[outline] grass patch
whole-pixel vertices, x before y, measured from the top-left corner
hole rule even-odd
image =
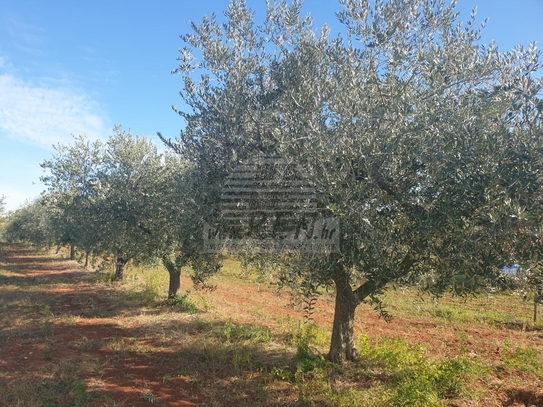
[[[421,345],[415,346],[410,346],[403,341],[394,339],[383,340],[371,347],[368,337],[364,336],[359,340],[360,360],[357,369],[359,377],[382,389],[385,396],[382,405],[407,406],[442,406],[442,400],[454,399],[464,395],[471,378],[486,374],[484,368],[476,361],[465,358],[457,358],[442,360],[435,360],[426,355],[425,347]]]
[[[162,304],[170,307],[180,312],[185,312],[191,314],[195,314],[199,311],[197,306],[191,299],[188,294],[181,295],[183,296],[178,296],[164,300]]]
[[[543,379],[543,358],[538,351],[530,347],[519,347],[513,346],[508,342],[506,342],[502,350],[502,356],[505,369],[513,373],[521,372],[530,375],[538,377],[539,379]]]
[[[11,406],[40,407],[55,407],[59,406],[74,407],[80,407],[87,406],[94,399],[98,398],[101,395],[97,392],[89,390],[85,382],[81,377],[81,373],[66,364],[61,364],[53,374],[48,377],[34,377],[30,375],[23,377],[18,380],[4,381],[0,381],[0,405]]]
[[[436,320],[440,322],[445,322],[455,325],[476,325],[494,328],[502,328],[518,330],[529,329],[537,329],[543,325],[532,323],[533,304],[519,296],[505,293],[481,294],[477,296],[465,297],[452,296],[448,294],[437,300],[428,295],[422,294],[415,288],[406,288],[402,290],[389,290],[383,298],[384,303],[393,316],[410,319],[416,315],[418,319]]]
[[[216,332],[219,338],[231,343],[243,343],[256,344],[270,342],[271,340],[271,333],[269,328],[256,325],[239,324],[228,320],[220,331]]]

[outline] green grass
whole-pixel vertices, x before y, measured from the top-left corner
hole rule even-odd
[[[543,379],[543,356],[536,350],[530,347],[521,347],[512,345],[508,342],[505,342],[502,352],[503,365],[506,370],[515,373],[522,373],[538,377],[539,379]]]
[[[256,325],[249,325],[236,323],[231,320],[228,320],[217,334],[220,339],[232,343],[245,343],[256,344],[270,342],[272,338],[270,330],[268,328]]]
[[[470,379],[474,377],[480,377],[485,374],[485,370],[479,362],[462,357],[443,360],[436,360],[428,356],[424,346],[411,346],[400,340],[384,340],[374,345],[370,345],[367,337],[363,336],[358,343],[358,347],[361,353],[361,360],[358,368],[359,374],[378,383],[383,388],[383,392],[386,396],[383,401],[384,405],[405,406],[440,406],[443,400],[456,398],[463,396]]]
[[[414,314],[419,319],[424,319],[431,321],[445,322],[456,325],[476,325],[488,327],[543,330],[543,322],[532,323],[533,304],[519,296],[505,293],[481,294],[477,296],[463,297],[455,297],[448,294],[437,300],[428,295],[422,294],[414,287],[402,290],[389,289],[383,297],[383,301],[388,311],[392,313],[393,317],[411,318]]]

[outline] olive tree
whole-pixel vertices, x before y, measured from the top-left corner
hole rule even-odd
[[[233,0],[225,13],[224,25],[213,14],[192,26],[193,32],[181,37],[186,45],[180,50],[179,65],[175,72],[183,78],[182,97],[187,108],[175,109],[187,122],[177,141],[169,143],[199,168],[209,208],[217,208],[227,175],[243,160],[262,152],[297,162],[313,182],[322,213],[340,220],[340,249],[339,253],[284,256],[280,279],[310,287],[335,286],[336,300],[329,359],[340,362],[357,358],[353,335],[354,312],[359,304],[368,298],[378,302],[378,295],[391,282],[420,284],[437,295],[449,290],[461,293],[476,290],[484,278],[489,277],[542,235],[535,225],[541,214],[542,149],[541,140],[541,81],[535,75],[540,66],[540,53],[534,45],[503,53],[493,44],[479,45],[482,27],[475,26],[475,12],[466,23],[459,23],[454,1],[447,5],[441,0],[340,0],[341,9],[336,15],[345,30],[331,38],[327,27],[316,30],[310,17],[301,16],[301,0],[269,2],[264,22],[258,25],[244,1]]]
[[[200,202],[198,185],[200,178],[193,164],[185,161],[176,154],[167,152],[162,155],[160,172],[156,172],[152,178],[153,182],[152,190],[147,193],[151,199],[146,200],[145,213],[146,228],[152,240],[152,255],[160,260],[169,274],[168,298],[172,299],[177,296],[180,288],[181,269],[191,266],[192,272],[190,276],[197,288],[202,287],[207,288],[206,279],[217,272],[220,268],[220,260],[218,256],[208,255],[202,252],[202,213],[203,207]]]
[[[83,136],[76,137],[72,145],[57,145],[52,159],[43,161],[42,166],[49,173],[41,178],[48,187],[47,201],[52,210],[54,223],[58,232],[59,244],[68,243],[84,249],[87,253],[92,250],[99,254],[115,256],[116,262],[115,280],[122,280],[124,267],[130,259],[148,259],[153,256],[154,244],[152,232],[147,225],[152,223],[151,208],[150,202],[154,202],[161,189],[157,188],[163,183],[163,171],[162,158],[150,140],[142,137],[135,137],[118,125],[106,142],[96,141],[90,142]]]
[[[157,151],[156,147],[149,139],[142,137],[136,137],[125,131],[120,127],[116,127],[104,146],[103,158],[98,173],[99,186],[101,190],[94,204],[94,209],[96,216],[96,221],[100,223],[98,245],[102,252],[113,254],[116,260],[115,280],[122,280],[125,266],[132,259],[139,259],[144,260],[152,257],[154,246],[153,234],[150,226],[152,222],[152,215],[149,204],[156,199],[157,189],[155,184],[160,183],[162,170],[161,156]]]
[[[66,145],[58,144],[54,146],[55,152],[51,158],[44,161],[40,164],[46,174],[40,178],[47,188],[42,200],[49,208],[50,217],[55,233],[57,246],[70,245],[70,256],[73,261],[75,246],[84,249],[87,263],[89,254],[97,244],[97,228],[100,224],[96,222],[95,215],[94,202],[97,198],[99,190],[98,170],[103,160],[103,144],[100,140],[90,141],[84,136],[76,136],[72,144]]]
[[[116,260],[115,280],[122,280],[124,266],[130,260],[147,260],[159,258],[169,273],[169,281],[168,298],[176,297],[179,289],[181,269],[190,264],[193,270],[192,278],[197,285],[205,284],[205,279],[219,269],[217,256],[204,256],[200,249],[201,235],[198,225],[202,215],[196,186],[200,179],[196,174],[192,165],[171,154],[159,154],[155,146],[150,140],[143,137],[135,137],[118,127],[106,143],[104,158],[99,174],[99,181],[103,191],[96,202],[97,220],[101,223],[99,245],[104,251],[115,254]]]

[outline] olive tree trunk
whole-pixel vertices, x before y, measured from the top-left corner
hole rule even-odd
[[[543,294],[539,287],[535,290],[534,296],[533,319],[533,323],[536,324],[540,316],[540,304],[543,298]]]
[[[123,280],[124,270],[128,260],[120,257],[117,257],[116,262],[116,267],[115,272],[114,281],[121,281]]]
[[[172,299],[176,297],[178,292],[180,288],[180,280],[181,270],[185,263],[178,258],[172,261],[171,259],[165,256],[162,259],[163,264],[169,274],[169,278],[168,299]]]
[[[89,265],[89,263],[90,251],[86,250],[88,251],[85,251],[85,259],[84,268],[87,269]]]
[[[172,299],[176,297],[180,287],[180,282],[181,268],[176,267],[171,263],[164,263],[165,266],[169,274],[169,282],[168,295],[168,299]]]
[[[331,343],[328,355],[328,359],[333,362],[340,364],[347,361],[352,361],[358,359],[359,353],[355,346],[354,337],[354,317],[356,309],[363,299],[369,295],[376,286],[372,281],[367,281],[355,290],[352,290],[347,272],[341,266],[333,276],[336,290],[334,319],[333,322]]]

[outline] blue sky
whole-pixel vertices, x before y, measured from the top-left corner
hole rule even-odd
[[[153,138],[159,144],[155,135],[158,130],[168,137],[176,137],[183,125],[183,120],[171,110],[172,105],[182,108],[180,96],[181,80],[169,73],[176,68],[177,49],[183,45],[178,35],[190,32],[190,21],[200,21],[203,16],[214,11],[219,15],[226,9],[229,0],[0,0],[0,196],[6,196],[6,210],[13,210],[39,195],[45,189],[38,179],[43,173],[38,163],[51,157],[53,143],[71,143],[71,134],[85,134],[92,139],[109,137],[115,124],[119,124],[135,133]],[[481,42],[488,43],[494,39],[501,51],[510,50],[515,45],[527,45],[534,40],[543,49],[543,0],[459,0],[457,8],[463,21],[467,20],[473,6],[478,6],[477,21],[490,18]],[[305,0],[305,11],[311,13],[318,26],[328,22],[334,32],[336,21],[333,12],[341,8],[336,0]],[[247,0],[247,4],[262,16],[266,0]]]

